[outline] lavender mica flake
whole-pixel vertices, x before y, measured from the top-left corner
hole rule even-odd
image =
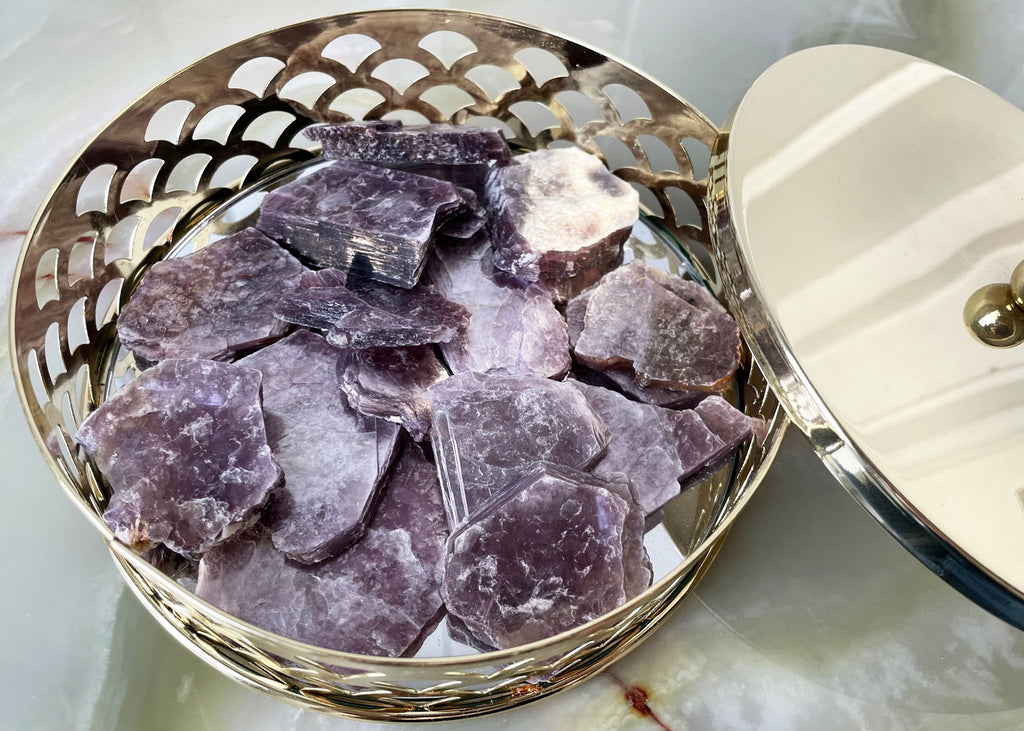
[[[350,159],[387,165],[407,163],[442,165],[460,165],[486,163],[493,161],[504,164],[510,160],[511,152],[500,129],[439,124],[403,127],[399,121],[371,122],[314,126],[306,130],[307,136],[322,143],[324,157],[330,159]]]
[[[214,361],[166,359],[114,393],[82,422],[75,436],[109,482],[112,493],[103,518],[119,540],[140,550],[159,543],[186,557],[202,554],[251,522],[281,480],[281,471],[271,454],[260,403],[261,374],[253,369]]]
[[[191,357],[228,360],[237,352],[278,338],[287,331],[287,325],[273,316],[274,307],[280,298],[295,288],[305,267],[276,243],[254,229],[247,230],[214,243],[190,255],[158,262],[147,272],[118,317],[117,330],[122,344],[145,361],[152,362],[174,357]]]
[[[197,595],[239,618],[276,633],[322,647],[373,656],[411,656],[444,615],[439,592],[444,542],[447,535],[436,474],[417,446],[408,443],[389,478],[379,507],[363,538],[340,556],[310,567],[291,562],[275,548],[266,530],[260,525],[205,555],[200,563]]]
[[[448,611],[459,619],[470,638],[501,649],[549,637],[605,614],[644,590],[652,580],[650,563],[643,545],[644,515],[621,477],[609,480],[563,467],[541,464],[512,486],[503,498],[491,504],[451,536],[447,544],[442,594]]]
[[[396,425],[354,411],[338,387],[336,369],[342,352],[314,333],[302,330],[238,362],[263,373],[263,401],[269,443],[284,472],[284,489],[270,505],[263,519],[272,530],[274,546],[295,560],[310,563],[332,557],[361,537],[372,514],[383,481],[394,455],[400,431]]]

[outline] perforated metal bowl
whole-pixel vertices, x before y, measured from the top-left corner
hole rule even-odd
[[[598,156],[640,191],[652,240],[632,242],[632,255],[658,258],[671,269],[690,268],[718,291],[705,204],[705,170],[694,171],[689,151],[706,155],[718,131],[698,110],[642,73],[580,43],[531,26],[493,17],[443,10],[362,12],[317,20],[265,33],[216,52],[160,84],[115,118],[82,150],[46,200],[27,237],[15,277],[10,329],[16,381],[28,421],[61,485],[101,534],[131,588],[155,617],[192,651],[227,674],[276,696],[314,710],[372,719],[435,719],[471,716],[520,704],[579,682],[619,658],[649,635],[694,585],[767,468],[787,421],[756,365],[743,366],[735,395],[748,413],[765,418],[769,428],[764,443],[747,445],[733,462],[691,486],[666,509],[665,524],[683,559],[643,594],[609,614],[551,639],[499,652],[453,657],[381,659],[316,648],[255,628],[210,606],[115,540],[100,518],[108,495],[104,480],[72,439],[76,426],[134,366],[117,345],[114,320],[143,271],[185,241],[195,247],[244,227],[252,191],[316,157],[317,149],[300,131],[312,123],[366,117],[501,126],[523,150],[573,143]]]

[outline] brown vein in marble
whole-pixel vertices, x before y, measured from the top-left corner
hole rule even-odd
[[[650,696],[649,691],[638,685],[628,685],[610,671],[605,671],[606,675],[614,681],[624,692],[624,699],[631,704],[633,711],[642,717],[649,719],[664,731],[672,731],[654,712],[647,703]]]

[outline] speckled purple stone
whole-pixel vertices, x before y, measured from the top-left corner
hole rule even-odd
[[[111,486],[112,494],[103,518],[119,540],[140,550],[159,543],[186,557],[201,554],[250,523],[281,480],[281,471],[271,454],[260,403],[261,374],[253,369],[214,361],[167,359],[145,372],[112,395],[83,421],[75,435]]]
[[[200,565],[197,595],[239,618],[276,633],[322,647],[373,656],[411,656],[444,615],[439,592],[446,528],[435,471],[416,446],[408,443],[392,471],[378,509],[363,539],[336,558],[309,567],[290,561],[275,548],[265,529],[260,525],[205,555]]]
[[[539,461],[546,461],[585,469],[602,455],[609,438],[607,429],[578,390],[568,383],[558,382],[533,374],[512,376],[461,373],[430,387],[426,393],[431,405],[431,435],[451,525],[455,527],[531,469]]]
[[[240,233],[214,243],[190,255],[158,262],[147,272],[118,317],[117,330],[122,344],[149,363],[172,357],[191,357],[228,360],[237,352],[271,341],[287,332],[287,325],[273,316],[274,307],[281,297],[295,288],[305,267],[276,243],[254,229],[246,229]]]
[[[334,556],[360,538],[374,510],[384,478],[394,456],[400,429],[394,424],[361,414],[351,408],[337,384],[336,368],[341,352],[313,332],[299,330],[286,338],[238,362],[263,373],[263,403],[269,443],[284,473],[285,487],[267,509],[264,520],[271,529],[275,546],[294,560],[310,563]]]
[[[505,164],[512,155],[500,129],[439,124],[416,126],[402,126],[400,122],[369,122],[314,126],[306,130],[307,136],[321,142],[325,159],[349,159],[388,165],[406,163],[445,165],[484,163],[495,161]]]
[[[351,406],[362,413],[393,421],[402,425],[417,442],[423,440],[430,428],[430,404],[426,397],[426,389],[448,377],[448,373],[429,345],[405,348],[372,348],[360,350],[347,350],[338,364],[339,382]]]
[[[631,497],[627,483],[552,465],[542,465],[516,483],[502,499],[486,507],[480,515],[452,534],[447,544],[442,594],[449,613],[459,618],[473,638],[500,649],[546,638],[605,614],[642,591],[652,581],[650,563],[642,543],[644,524],[643,512]]]
[[[416,284],[432,245],[437,229],[467,205],[455,186],[448,182],[359,162],[339,160],[269,193],[261,205],[257,228],[284,245],[312,266],[352,269],[366,277],[408,288]]]
[[[488,372],[510,374],[533,373],[558,379],[568,371],[570,360],[565,322],[552,303],[549,291],[543,285],[526,283],[494,269],[490,243],[484,237],[465,244],[442,243],[437,246],[429,265],[428,274],[435,289],[448,299],[465,307],[470,313],[469,325],[462,336],[440,346],[445,359],[452,372]]]

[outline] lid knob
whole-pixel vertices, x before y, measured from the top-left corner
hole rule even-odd
[[[986,345],[1003,348],[1017,345],[1024,341],[1024,260],[1015,267],[1009,284],[1000,283],[983,286],[969,297],[964,308],[964,322],[973,336],[980,342]]]

